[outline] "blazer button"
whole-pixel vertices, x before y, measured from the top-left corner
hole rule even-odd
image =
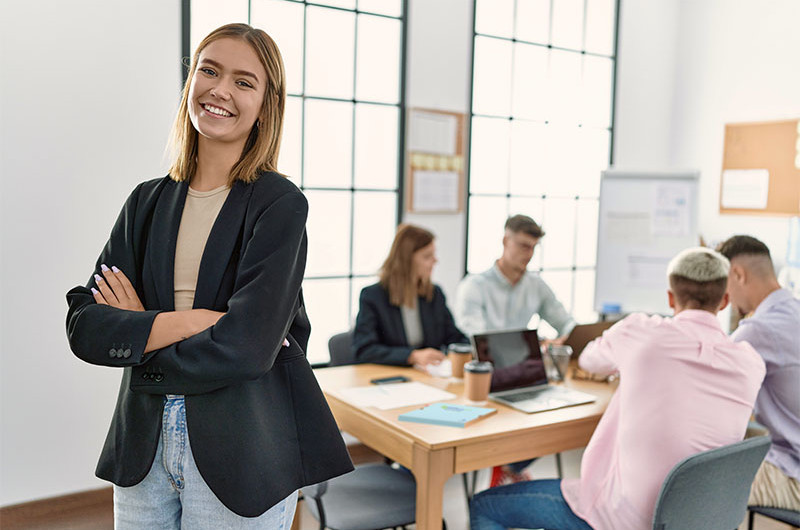
[[[108,353],[110,358],[115,358],[117,353],[115,348],[111,348]]]
[[[123,355],[124,358],[129,358],[131,355],[131,350],[128,348],[124,350]]]
[[[159,374],[155,375],[155,381],[157,382],[161,382],[163,379],[164,378],[162,374]]]
[[[146,380],[148,379],[149,375],[149,374],[145,372],[145,373],[142,374],[142,378]]]

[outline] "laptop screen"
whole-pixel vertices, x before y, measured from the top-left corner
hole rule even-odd
[[[536,330],[516,330],[514,331],[491,332],[474,335],[472,339],[475,352],[479,361],[487,361],[492,363],[494,367],[490,392],[496,392],[548,383],[540,350],[540,346]]]

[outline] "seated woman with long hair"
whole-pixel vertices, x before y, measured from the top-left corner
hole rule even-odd
[[[352,345],[357,362],[397,365],[421,365],[436,364],[445,358],[441,348],[453,342],[468,342],[467,337],[456,327],[452,316],[446,305],[445,297],[440,287],[433,284],[431,278],[433,267],[437,261],[433,234],[427,230],[410,224],[402,224],[398,229],[389,254],[382,266],[378,283],[364,288],[361,292]]]

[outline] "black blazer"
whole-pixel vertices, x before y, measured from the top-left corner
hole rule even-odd
[[[258,516],[297,489],[353,470],[345,445],[305,356],[310,329],[301,290],[307,247],[305,228],[308,201],[290,181],[275,173],[264,173],[252,184],[234,183],[213,227],[201,261],[193,307],[227,312],[212,328],[148,355],[143,353],[156,313],[174,310],[173,272],[176,240],[188,186],[165,177],[140,184],[128,198],[94,269],[98,274],[101,263],[118,266],[130,278],[146,310],[138,313],[95,303],[89,288],[96,286],[92,277],[86,287],[74,287],[68,294],[67,334],[72,351],[81,359],[92,364],[124,368],[116,408],[95,474],[120,486],[136,485],[146,476],[154,458],[160,433],[165,394],[185,394],[187,427],[196,464],[211,490],[231,511],[246,517]],[[291,345],[282,347],[285,336]]]
[[[359,311],[357,316],[352,345],[357,361],[361,363],[373,363],[397,365],[407,365],[407,359],[413,349],[408,343],[399,306],[390,305],[388,293],[379,283],[363,288],[360,295]],[[434,285],[434,294],[430,302],[420,296],[417,301],[423,329],[423,347],[440,348],[454,342],[469,342],[468,338],[456,327],[452,316],[446,305],[444,293],[438,286]]]

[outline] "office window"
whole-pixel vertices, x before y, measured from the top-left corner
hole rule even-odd
[[[304,191],[309,201],[308,237],[310,243],[303,291],[313,329],[307,354],[311,363],[328,362],[327,341],[331,335],[350,329],[358,309],[358,295],[363,287],[377,280],[376,274],[390,247],[399,218],[399,201],[402,128],[402,82],[404,39],[404,3],[400,0],[320,0],[313,2],[289,0],[234,0],[226,2],[191,0],[190,30],[192,50],[207,33],[225,23],[242,21],[265,30],[278,44],[285,64],[288,94],[279,169]]]
[[[521,213],[532,216],[546,231],[528,269],[537,270],[579,322],[597,318],[592,308],[600,174],[610,163],[615,60],[616,0],[476,0],[475,7],[468,213],[466,272],[479,272],[490,267],[502,251],[503,224],[509,215]]]

